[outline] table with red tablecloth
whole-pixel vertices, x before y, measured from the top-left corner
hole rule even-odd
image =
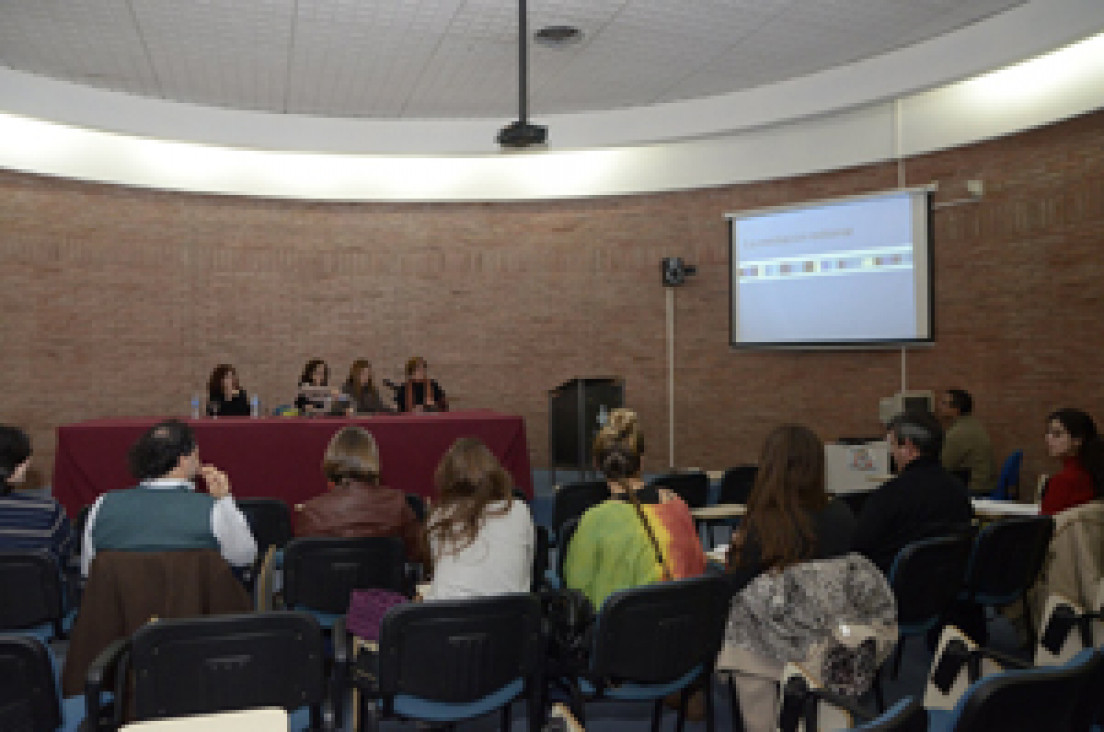
[[[433,495],[433,474],[442,456],[458,437],[476,437],[483,441],[513,477],[515,486],[532,495],[532,481],[524,419],[485,410],[468,410],[444,413],[385,415],[352,418],[320,417],[223,418],[187,420],[195,432],[202,462],[214,465],[227,472],[236,497],[278,497],[292,506],[323,492],[327,485],[320,469],[323,453],[332,435],[346,425],[357,424],[373,434],[380,450],[381,484],[425,496]],[[160,417],[91,420],[59,427],[53,479],[53,494],[71,516],[104,492],[137,484],[127,468],[126,454],[131,445]]]

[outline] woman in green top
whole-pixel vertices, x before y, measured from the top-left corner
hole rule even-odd
[[[627,409],[615,409],[596,437],[593,448],[596,465],[606,477],[611,493],[609,499],[591,508],[583,515],[568,547],[564,565],[564,579],[567,586],[582,591],[598,610],[609,595],[619,590],[668,579],[679,579],[703,574],[705,567],[705,558],[693,520],[685,503],[669,490],[644,485],[639,474],[643,444],[635,412]]]

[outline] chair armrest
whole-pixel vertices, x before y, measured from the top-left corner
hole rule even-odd
[[[124,703],[121,690],[125,683],[125,663],[124,658],[129,648],[129,638],[124,638],[113,641],[97,655],[89,667],[85,679],[85,707],[87,728],[91,730],[116,729],[121,726]],[[106,716],[106,711],[102,706],[103,694],[108,691],[115,691],[109,725]]]

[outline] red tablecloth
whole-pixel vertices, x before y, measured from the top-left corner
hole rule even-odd
[[[188,420],[196,434],[201,460],[228,472],[234,494],[241,497],[279,497],[291,505],[323,492],[326,484],[320,468],[322,456],[330,437],[344,425],[357,424],[374,434],[380,449],[381,483],[411,493],[433,495],[433,474],[442,455],[458,437],[471,436],[482,440],[512,475],[516,486],[532,495],[532,480],[524,421],[520,416],[476,410],[433,414],[388,415],[354,418],[232,418]],[[136,484],[127,467],[126,452],[143,432],[161,419],[152,417],[93,420],[59,427],[53,479],[53,494],[71,516],[104,492]]]

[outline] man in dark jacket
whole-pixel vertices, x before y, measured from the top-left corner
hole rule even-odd
[[[972,508],[966,486],[943,468],[939,460],[943,436],[940,425],[933,415],[925,412],[899,414],[889,423],[887,439],[899,474],[875,490],[864,503],[853,538],[853,550],[866,555],[887,575],[897,553],[906,545],[921,539],[955,533],[968,529],[972,516]]]

